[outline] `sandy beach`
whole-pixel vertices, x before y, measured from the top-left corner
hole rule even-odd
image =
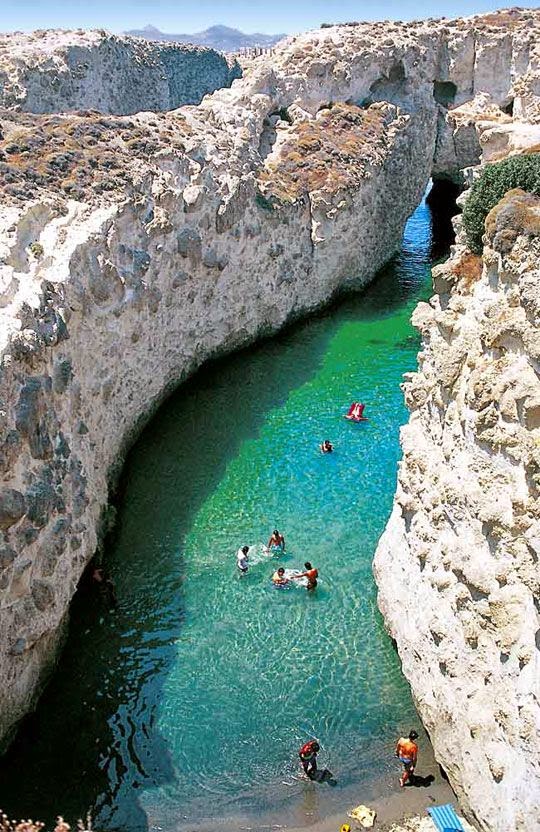
[[[306,782],[304,795],[292,805],[286,805],[283,795],[276,794],[275,810],[260,815],[256,818],[239,815],[219,820],[211,819],[200,822],[180,822],[176,828],[182,832],[266,832],[273,829],[294,832],[338,832],[342,824],[349,822],[352,830],[361,830],[361,826],[348,818],[347,813],[357,805],[364,804],[378,812],[373,829],[382,832],[398,832],[402,829],[406,832],[428,832],[435,829],[426,813],[427,807],[450,803],[458,810],[456,798],[433,756],[433,750],[426,737],[422,743],[419,759],[417,785],[399,788],[400,768],[396,761],[395,776],[382,778],[371,783],[358,783],[341,790],[329,789],[323,784]],[[150,829],[159,832],[159,827],[150,825]],[[475,830],[472,826],[464,824],[466,830]]]

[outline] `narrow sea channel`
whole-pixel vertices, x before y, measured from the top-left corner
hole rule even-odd
[[[408,222],[401,251],[365,292],[343,299],[325,312],[253,348],[205,367],[165,403],[133,448],[126,464],[115,532],[108,542],[105,563],[116,585],[119,606],[112,612],[87,590],[76,595],[67,647],[35,715],[28,720],[0,766],[0,806],[12,817],[52,818],[60,812],[71,821],[91,810],[96,830],[137,830],[218,829],[218,818],[275,816],[278,802],[285,822],[306,799],[306,790],[321,789],[330,812],[354,783],[396,779],[391,745],[399,732],[419,723],[408,688],[378,612],[370,561],[390,511],[399,456],[399,427],[407,418],[399,385],[403,373],[415,369],[419,339],[408,321],[416,302],[431,292],[432,236],[430,211],[424,201]],[[240,545],[265,543],[275,526],[287,536],[286,567],[300,567],[307,558],[319,569],[321,583],[314,594],[300,588],[276,592],[269,579],[278,562],[262,560],[240,578],[234,555]],[[299,781],[296,750],[311,735],[321,741],[320,763],[335,773],[336,787]],[[365,401],[369,421],[355,426],[342,418],[351,400]],[[335,454],[323,456],[317,446],[326,437],[335,444]]]

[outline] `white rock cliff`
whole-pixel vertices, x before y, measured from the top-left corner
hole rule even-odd
[[[28,34],[0,34],[0,107],[36,113],[48,113],[95,109],[103,113],[130,114],[144,110],[160,111],[171,110],[186,104],[198,104],[205,95],[230,84],[242,74],[237,62],[209,48],[147,41],[140,38],[113,35],[102,30],[88,31],[60,31],[41,30]]]
[[[436,296],[416,308],[412,320],[424,337],[418,372],[409,374],[403,390],[412,417],[400,433],[403,454],[392,516],[376,551],[374,570],[379,590],[379,604],[390,633],[396,640],[404,671],[437,756],[465,808],[485,830],[540,830],[540,469],[540,270],[540,199],[514,190],[488,215],[486,244],[482,259],[458,244],[449,262],[434,269]]]

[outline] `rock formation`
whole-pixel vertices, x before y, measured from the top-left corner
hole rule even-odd
[[[171,110],[186,104],[198,104],[205,95],[230,84],[242,74],[238,63],[209,48],[147,41],[138,38],[113,35],[104,31],[60,31],[40,30],[29,34],[16,33],[0,35],[0,107],[35,113],[54,113],[81,110],[97,110],[103,113],[130,114],[144,110],[157,111]]]
[[[540,827],[540,644],[540,383],[538,372],[540,353],[540,198],[514,189],[488,214],[482,257],[468,250],[460,219],[455,221],[459,236],[449,261],[433,270],[435,296],[417,307],[412,318],[423,339],[418,372],[408,374],[403,387],[411,418],[400,434],[403,453],[392,514],[376,553],[373,567],[379,590],[379,605],[397,647],[419,711],[432,740],[437,758],[443,765],[462,805],[484,830],[523,832]],[[538,152],[538,101],[532,97],[525,103],[531,122],[502,114],[484,93],[449,113],[446,120],[454,125],[455,156],[477,143],[478,160],[484,163],[526,151]]]
[[[0,210],[2,399],[0,448],[2,553],[0,560],[0,732],[6,738],[15,723],[32,705],[58,645],[71,596],[106,527],[109,486],[133,435],[167,392],[210,357],[239,347],[328,301],[339,289],[363,286],[398,247],[406,219],[418,203],[432,171],[453,177],[480,154],[479,133],[452,121],[449,105],[463,105],[479,93],[489,94],[493,115],[507,121],[501,109],[518,97],[534,110],[539,14],[532,12],[512,12],[459,21],[363,24],[325,28],[284,42],[273,55],[252,61],[247,77],[205,98],[198,107],[121,117],[87,113],[47,115],[1,112],[0,168],[4,201]],[[481,806],[482,775],[472,792],[465,787],[466,767],[452,769],[445,742],[434,744],[471,812]],[[446,688],[450,710],[454,690]],[[429,727],[431,715],[420,705]]]
[[[401,433],[403,455],[393,513],[377,550],[374,566],[379,590],[379,603],[392,636],[396,639],[404,670],[437,754],[460,798],[484,830],[524,830],[540,828],[539,732],[540,728],[540,569],[540,383],[537,372],[540,355],[540,198],[513,191],[491,212],[483,258],[471,254],[462,244],[455,247],[451,260],[434,270],[436,296],[417,307],[412,320],[424,336],[419,371],[409,375],[403,390],[412,417]]]

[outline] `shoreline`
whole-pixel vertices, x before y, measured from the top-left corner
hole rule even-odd
[[[285,830],[289,832],[338,832],[343,823],[350,823],[352,831],[364,828],[348,818],[347,813],[362,803],[377,812],[373,829],[382,832],[398,832],[402,823],[414,819],[414,823],[406,825],[406,829],[415,829],[422,818],[429,820],[426,809],[430,806],[451,803],[460,812],[457,800],[448,782],[444,779],[428,739],[424,734],[419,756],[418,779],[423,784],[400,789],[399,784],[400,767],[396,760],[395,770],[390,773],[386,772],[370,782],[358,781],[341,789],[330,790],[323,784],[312,783],[307,781],[305,791],[288,802],[283,801],[283,793],[276,793],[276,808],[259,814],[236,814],[221,819],[211,818],[192,820],[186,817],[179,821],[164,824],[163,819],[154,818],[147,814],[149,832],[230,832],[267,832],[271,830]],[[435,830],[431,824],[427,828]]]

